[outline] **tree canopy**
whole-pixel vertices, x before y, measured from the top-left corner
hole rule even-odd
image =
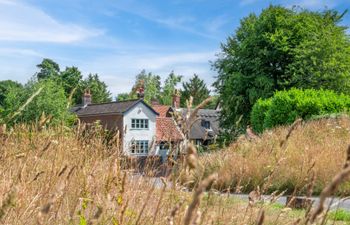
[[[172,105],[173,97],[174,93],[179,82],[181,82],[182,77],[181,75],[177,75],[172,71],[168,76],[165,81],[162,90],[161,99],[160,99],[162,104],[167,105]]]
[[[294,87],[301,88],[330,89],[340,92],[350,93],[350,40],[346,33],[346,27],[339,25],[344,14],[331,10],[320,12],[313,12],[297,8],[289,9],[279,6],[271,6],[262,11],[260,15],[252,14],[242,20],[234,35],[230,36],[221,47],[222,51],[219,57],[213,65],[218,74],[217,79],[214,85],[218,94],[222,109],[221,118],[221,125],[228,130],[232,129],[236,121],[240,120],[243,127],[249,122],[249,116],[253,105],[258,99],[271,97],[276,90],[282,90]]]
[[[194,74],[192,78],[187,82],[183,82],[182,87],[183,85],[183,89],[181,91],[181,104],[182,106],[186,106],[186,100],[188,100],[192,95],[193,99],[193,106],[196,106],[209,97],[210,92],[205,83],[204,80],[200,79],[198,75]]]
[[[63,71],[61,71],[59,65],[51,59],[44,59],[38,66],[39,70],[24,86],[16,82],[8,80],[6,81],[0,81],[0,116],[3,122],[8,120],[3,118],[11,118],[10,124],[18,122],[30,123],[38,121],[43,114],[52,118],[51,122],[68,122],[72,117],[69,112],[69,107],[81,103],[83,94],[86,89],[90,89],[92,96],[92,102],[95,103],[107,102],[111,101],[111,94],[108,90],[107,85],[99,78],[98,74],[89,74],[85,80],[77,67],[68,67]]]
[[[16,88],[20,88],[23,86],[19,83],[11,80],[3,80],[5,81],[0,81],[0,106],[1,108],[4,104],[5,99],[7,95],[10,91],[11,89]]]

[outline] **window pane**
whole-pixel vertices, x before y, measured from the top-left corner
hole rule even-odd
[[[140,128],[144,128],[144,120],[142,118],[140,121]]]
[[[145,128],[148,129],[148,120],[145,120]]]
[[[145,153],[148,153],[148,141],[145,141],[144,146],[145,144]]]

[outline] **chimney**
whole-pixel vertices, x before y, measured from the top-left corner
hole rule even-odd
[[[154,106],[160,105],[159,101],[156,99],[152,98],[151,101],[151,105]]]
[[[90,89],[86,89],[83,96],[83,103],[84,107],[92,103],[92,97],[90,91]]]
[[[140,99],[143,99],[144,97],[144,82],[145,81],[141,80],[139,86],[138,84],[138,88],[136,92],[137,93],[137,97]]]
[[[179,90],[175,89],[172,100],[172,107],[177,108],[181,107],[180,106],[180,94]]]

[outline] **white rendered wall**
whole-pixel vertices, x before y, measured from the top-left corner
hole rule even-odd
[[[154,154],[154,143],[156,132],[156,114],[146,106],[140,102],[124,115],[123,120],[125,134],[124,135],[124,146],[123,150],[126,155],[141,155],[139,154],[131,154],[130,149],[131,142],[134,140],[148,140],[149,144],[149,148],[148,155]],[[148,129],[131,129],[131,119],[148,119],[149,126]],[[152,147],[153,145],[153,149],[151,149]]]

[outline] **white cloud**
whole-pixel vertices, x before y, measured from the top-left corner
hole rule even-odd
[[[31,49],[15,48],[1,48],[0,46],[0,55],[7,56],[7,57],[13,55],[30,56],[43,58],[45,56],[40,53],[36,51]]]
[[[18,1],[0,0],[0,41],[14,41],[37,42],[69,43],[79,41],[102,34],[103,32],[100,30],[92,28],[86,28],[78,25],[59,22],[41,10],[32,6],[23,3]]]
[[[230,17],[227,15],[221,15],[219,16],[214,18],[210,20],[209,21],[209,22],[205,24],[205,26],[209,32],[214,33],[215,33],[219,32],[222,27],[231,21]]]
[[[172,70],[178,74],[183,75],[185,80],[192,76],[195,73],[200,75],[207,83],[210,86],[213,81],[214,72],[209,68],[211,67],[209,61],[215,59],[215,51],[209,51],[207,52],[196,52],[164,53],[138,53],[118,54],[97,58],[86,64],[82,61],[78,66],[86,74],[87,72],[98,73],[107,84],[113,94],[130,91],[131,87],[134,82],[134,78],[142,69],[160,75],[163,81]]]
[[[217,39],[217,37],[202,31],[202,30],[197,29],[192,25],[196,23],[196,18],[191,16],[183,15],[171,16],[165,15],[161,12],[139,1],[138,2],[132,1],[127,1],[123,2],[119,2],[113,6],[117,9],[142,18],[147,20],[164,26],[168,28],[183,31],[192,34],[210,39]]]

